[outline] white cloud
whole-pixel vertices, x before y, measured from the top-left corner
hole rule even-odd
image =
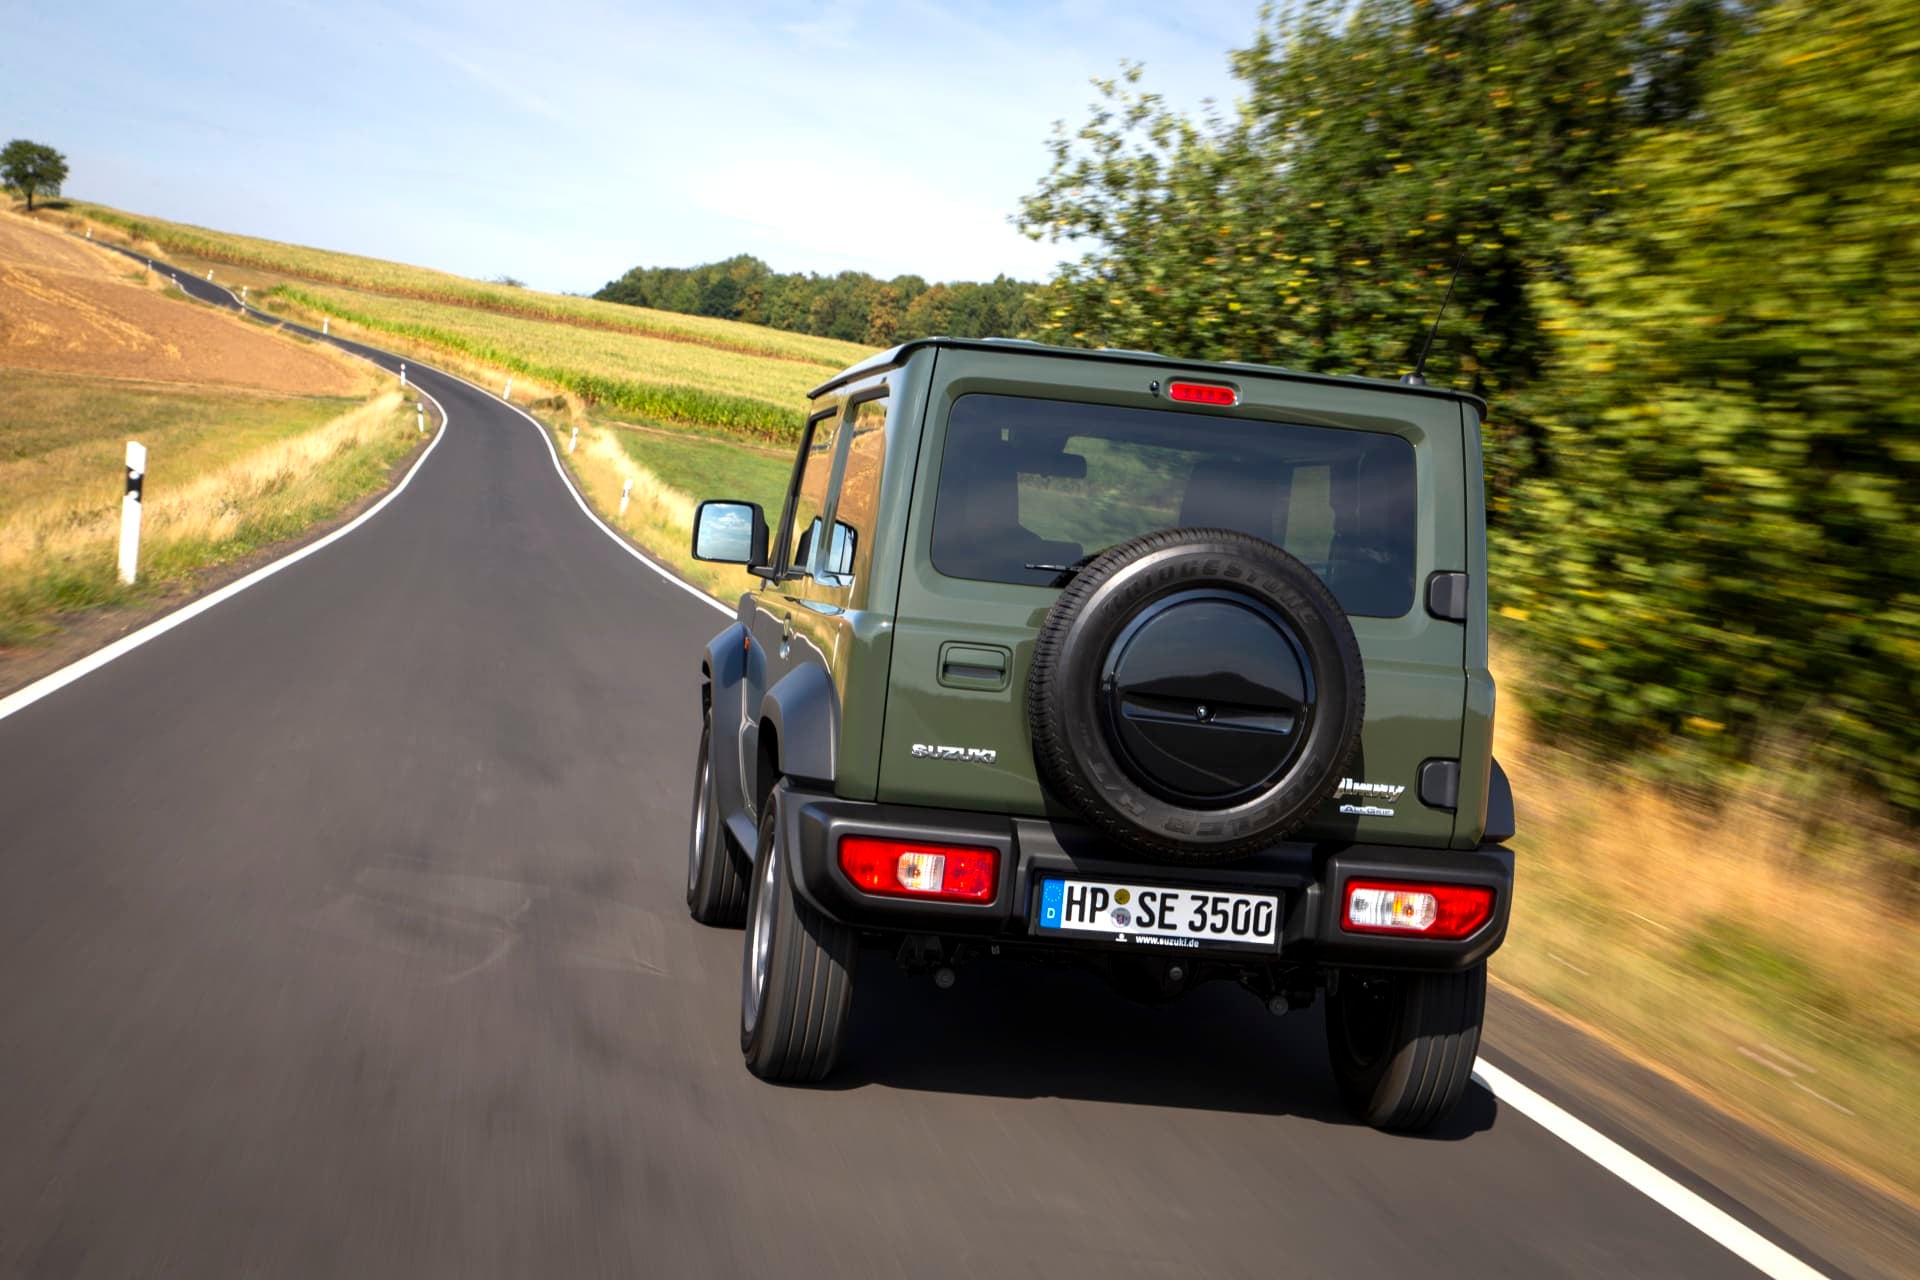
[[[964,183],[936,183],[919,174],[882,167],[866,169],[786,159],[717,161],[689,175],[683,187],[686,198],[703,211],[727,219],[754,237],[777,267],[789,264],[811,270],[864,269],[885,276],[912,272],[934,279],[984,279],[1004,272],[1030,278],[1044,275],[1059,256],[1050,247],[1029,242],[1007,222],[1007,209],[973,200]]]

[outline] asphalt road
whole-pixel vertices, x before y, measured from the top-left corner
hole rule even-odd
[[[1346,1122],[1326,1073],[1317,1013],[1276,1020],[1229,988],[1148,1010],[1069,973],[977,965],[947,994],[872,962],[862,972],[851,1053],[831,1088],[771,1088],[746,1075],[736,1040],[740,935],[692,925],[682,899],[700,647],[723,617],[651,572],[582,515],[534,425],[463,382],[413,368],[451,421],[405,492],[351,535],[0,723],[0,1272],[40,1276],[1150,1275],[1727,1276],[1752,1274],[1729,1253],[1478,1088],[1448,1132],[1424,1139],[1389,1137]]]

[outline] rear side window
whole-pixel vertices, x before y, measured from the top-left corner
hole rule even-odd
[[[1412,608],[1415,570],[1415,468],[1412,444],[1401,436],[1177,412],[978,394],[960,397],[950,413],[934,510],[932,560],[939,573],[958,578],[1046,586],[1112,545],[1151,531],[1176,526],[1232,528],[1278,544],[1314,568],[1349,614],[1397,618]]]
[[[834,539],[822,567],[823,580],[834,586],[851,587],[864,578],[873,558],[872,535],[883,470],[887,400],[871,397],[849,407],[845,429],[852,433],[835,505]]]
[[[799,458],[799,470],[785,528],[785,544],[791,551],[789,566],[807,570],[811,565],[812,549],[822,511],[825,507],[840,419],[837,411],[819,416],[809,424],[807,443]]]

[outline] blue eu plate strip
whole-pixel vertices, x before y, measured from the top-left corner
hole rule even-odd
[[[1039,925],[1043,928],[1060,928],[1064,894],[1064,881],[1055,879],[1043,880],[1043,889]]]

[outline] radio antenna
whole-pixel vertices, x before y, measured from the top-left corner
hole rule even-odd
[[[1413,370],[1400,378],[1400,382],[1406,385],[1417,386],[1427,386],[1424,369],[1440,324],[1450,300],[1461,268],[1467,255],[1467,250],[1463,248],[1457,259],[1444,296]]]

